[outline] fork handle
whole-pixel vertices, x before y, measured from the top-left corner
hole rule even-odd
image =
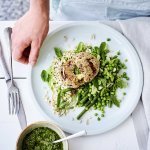
[[[9,72],[5,61],[2,49],[1,40],[0,42],[0,63],[2,70],[3,73],[6,81],[10,80],[11,78],[9,74]]]
[[[10,53],[10,64],[9,62],[10,66],[10,74],[11,82],[13,82],[13,73],[12,60],[12,44],[11,40],[12,28],[10,27],[6,27],[4,30],[5,39],[6,39],[7,48]]]

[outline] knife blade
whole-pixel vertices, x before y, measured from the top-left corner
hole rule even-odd
[[[18,119],[22,130],[26,128],[27,124],[26,116],[25,113],[23,105],[21,99],[20,100],[20,108],[18,113],[17,114]],[[20,99],[20,94],[19,97]]]
[[[8,88],[9,88],[11,83],[11,79],[7,65],[3,54],[3,50],[2,45],[0,40],[0,65],[5,78],[6,83]],[[21,128],[24,129],[27,125],[26,117],[23,105],[19,94],[20,102],[20,107],[19,111],[17,115]],[[14,83],[15,85],[17,84],[15,83]]]
[[[148,137],[149,129],[145,114],[143,105],[141,100],[140,100],[136,108],[132,114],[132,118],[133,120],[134,126],[136,133],[138,143],[139,147],[140,150],[145,150],[147,149],[147,145]]]

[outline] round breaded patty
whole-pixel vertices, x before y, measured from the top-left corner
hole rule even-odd
[[[98,74],[99,70],[99,60],[94,56],[88,52],[82,52],[75,54],[75,56],[71,59],[70,59],[63,64],[61,68],[61,75],[63,80],[63,84],[73,88],[77,88],[87,82],[89,82]],[[75,68],[78,69],[78,74],[75,73]]]

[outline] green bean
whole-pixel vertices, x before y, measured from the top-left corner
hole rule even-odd
[[[85,91],[87,92],[81,92],[82,100],[80,100],[81,104],[83,100],[84,103],[84,99],[88,97],[88,90]]]
[[[77,117],[78,121],[87,111],[87,109],[84,109]]]
[[[81,104],[85,103],[89,96],[87,94],[80,102]]]
[[[57,98],[57,108],[59,108],[61,100],[61,91],[59,91]]]
[[[92,101],[87,101],[87,103],[85,103],[85,107],[87,107],[91,102]]]
[[[80,102],[81,94],[79,91],[77,94],[77,104],[81,103]]]
[[[89,109],[89,108],[93,106],[96,102],[96,100],[93,100],[95,101],[91,103],[85,108],[84,109],[77,117],[78,121]]]

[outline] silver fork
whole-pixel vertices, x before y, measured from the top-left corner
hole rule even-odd
[[[9,71],[3,54],[3,50],[4,50],[1,43],[1,39],[0,42],[0,66],[2,71],[5,78],[6,83],[8,88],[8,96],[9,112],[11,114],[17,114],[17,115],[21,128],[24,129],[27,125],[26,115],[24,109],[22,101],[21,101],[19,89],[17,87],[13,79],[12,63],[12,59],[11,42],[11,28],[6,28],[4,34],[5,32],[5,39],[7,43],[7,47],[8,46],[6,50],[9,50],[10,52],[10,61],[11,73],[9,73]]]
[[[9,109],[9,113],[10,115],[17,114],[18,114],[20,107],[20,99],[19,90],[16,86],[13,79],[13,75],[12,60],[12,55],[11,42],[11,38],[12,28],[8,27],[9,28],[6,28],[4,32],[6,37],[5,36],[8,47],[9,45],[10,55],[10,80],[7,81],[8,89],[8,99]]]

